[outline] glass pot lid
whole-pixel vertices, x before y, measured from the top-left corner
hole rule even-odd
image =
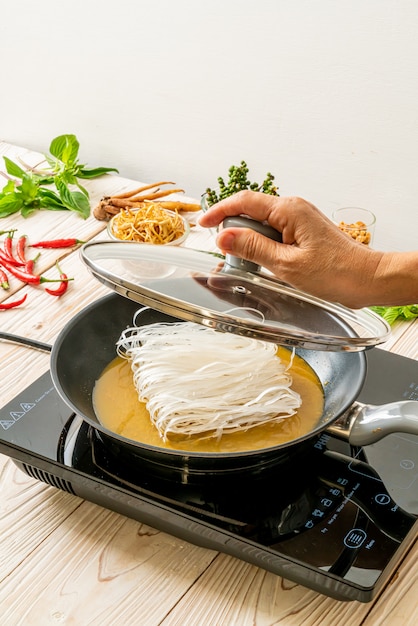
[[[221,255],[187,248],[125,242],[102,241],[85,243],[81,249],[81,256],[90,271],[99,281],[125,297],[182,320],[196,322],[219,331],[234,333],[279,344],[317,350],[340,351],[360,351],[386,341],[391,329],[384,320],[369,309],[352,310],[338,304],[325,301],[293,288],[262,270],[250,271],[241,268],[238,263],[231,263]]]

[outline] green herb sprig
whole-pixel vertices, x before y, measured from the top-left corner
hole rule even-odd
[[[3,157],[7,174],[0,172],[8,181],[0,193],[0,219],[19,212],[25,218],[38,209],[57,210],[71,210],[76,212],[85,220],[90,214],[89,194],[79,181],[83,179],[91,179],[110,172],[119,172],[114,168],[105,167],[89,168],[78,162],[79,142],[74,134],[64,134],[53,139],[49,148],[49,154],[44,155],[48,168],[40,169],[41,164],[34,168],[22,163],[22,167],[7,157]]]
[[[397,320],[411,320],[418,317],[418,304],[412,304],[414,305],[398,306],[392,306],[388,307],[382,306],[374,306],[370,307],[373,311],[377,313],[391,325]]]
[[[274,182],[274,177],[269,171],[260,186],[257,182],[251,182],[248,177],[249,169],[245,161],[241,161],[239,166],[233,165],[229,168],[227,182],[221,177],[218,178],[218,192],[208,187],[206,190],[206,200],[209,207],[217,202],[226,198],[242,190],[251,190],[278,196],[278,189]]]

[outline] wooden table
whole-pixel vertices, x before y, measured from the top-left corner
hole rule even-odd
[[[404,626],[418,623],[418,545],[414,545],[380,596],[370,604],[338,602],[227,555],[198,547],[44,484],[22,473],[8,457],[0,455],[0,622],[6,625],[86,624],[114,625],[214,625],[265,626],[274,624],[369,625],[385,624]],[[27,292],[27,303],[19,309],[1,311],[1,329],[52,344],[63,326],[88,303],[108,293],[107,289],[92,278],[82,263],[76,250],[42,251],[37,270],[48,276],[56,275],[55,260],[59,258],[62,269],[75,279],[62,299],[48,296],[41,287],[34,288],[13,280],[10,293],[0,292],[1,301]],[[19,234],[27,234],[30,240],[72,236],[82,240],[105,237],[105,224],[92,217],[84,221],[71,212],[40,211],[25,220],[19,215],[1,220],[0,229],[17,228]],[[0,342],[1,376],[1,405],[6,404],[50,367],[48,354],[10,343]],[[416,359],[418,355],[418,321],[396,324],[391,338],[382,348]],[[115,176],[106,176],[87,183],[93,208],[102,195],[134,188],[137,183]],[[38,154],[0,142],[0,154],[15,159],[18,154],[31,164],[40,161]],[[212,235],[195,226],[186,245],[215,249]]]

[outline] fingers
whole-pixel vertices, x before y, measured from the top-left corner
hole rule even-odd
[[[244,214],[259,221],[267,221],[276,203],[280,198],[259,192],[243,191],[233,195],[210,208],[199,220],[200,224],[205,227],[213,227],[219,225],[225,217]]]
[[[260,192],[242,191],[218,203],[209,209],[199,220],[200,225],[204,227],[216,227],[228,216],[246,215],[258,221],[266,221],[284,235],[283,240],[287,243],[294,243],[294,231],[301,225],[305,224],[313,219],[318,220],[328,220],[314,205],[301,198],[295,197],[282,197],[265,194]]]

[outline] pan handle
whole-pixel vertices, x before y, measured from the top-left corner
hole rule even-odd
[[[52,348],[52,345],[36,340],[6,332],[0,331],[0,340],[1,340],[26,346],[35,349],[46,352],[51,352]]]
[[[355,403],[354,407],[335,423],[327,428],[327,432],[344,439],[348,439],[349,443],[355,446],[363,446],[375,443],[391,433],[404,433],[418,435],[418,401],[406,400],[386,404],[378,406]]]

